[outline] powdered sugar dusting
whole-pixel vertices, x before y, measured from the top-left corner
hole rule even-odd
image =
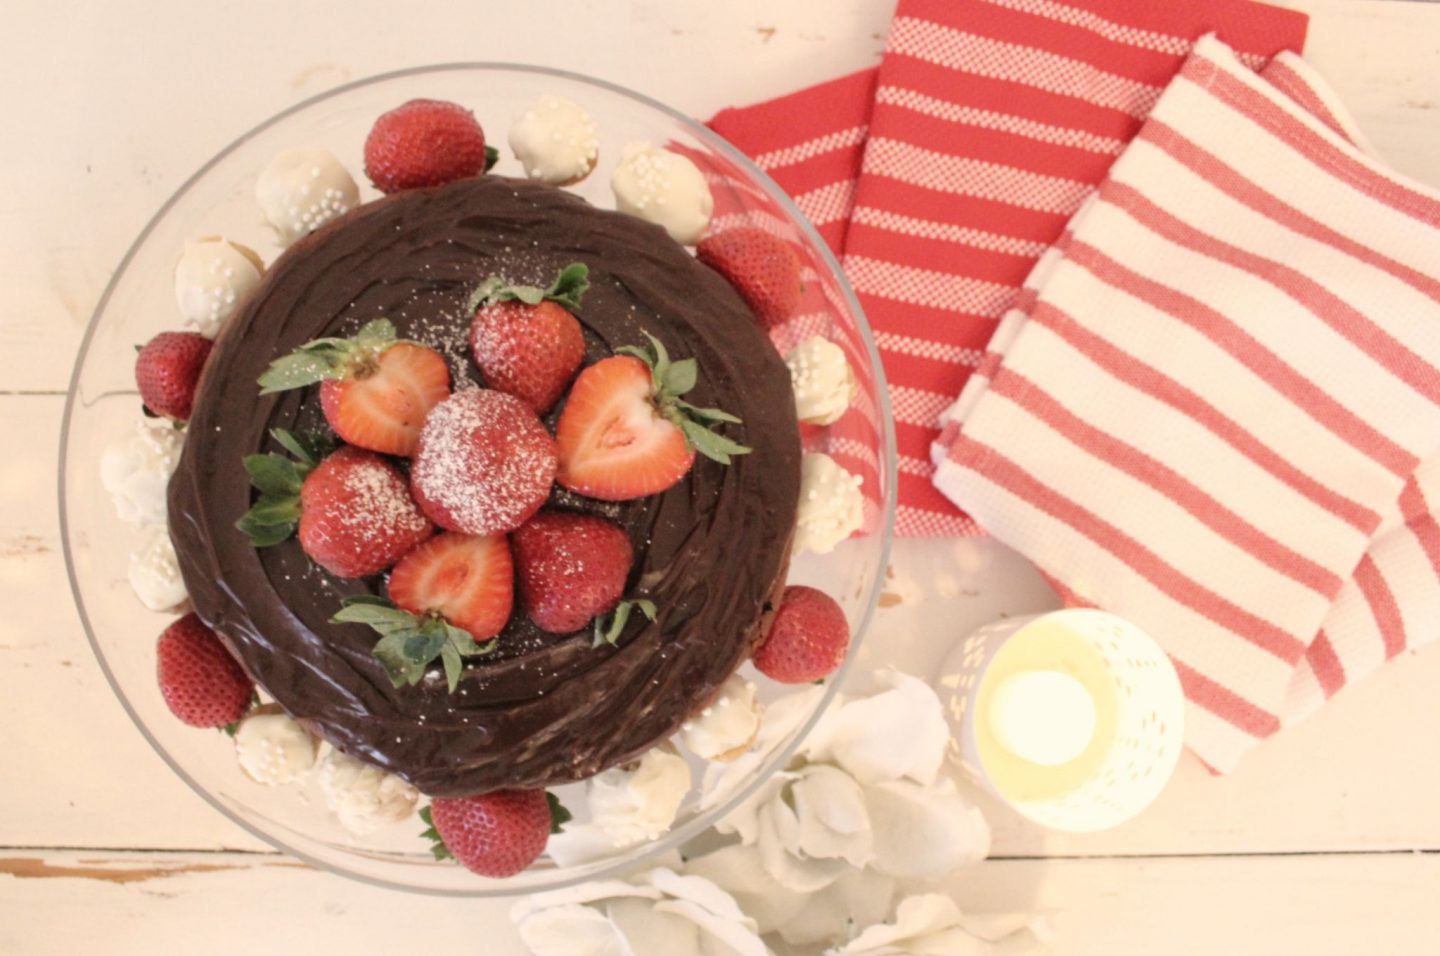
[[[419,534],[425,530],[428,522],[414,501],[402,477],[385,463],[377,460],[363,462],[346,471],[342,484],[351,495],[334,516],[358,541],[366,543],[388,538],[396,533]]]
[[[479,388],[462,390],[434,408],[426,418],[411,476],[422,505],[436,522],[450,529],[473,534],[491,534],[512,529],[535,511],[549,494],[557,466],[554,441],[534,413],[519,400],[499,392]]]

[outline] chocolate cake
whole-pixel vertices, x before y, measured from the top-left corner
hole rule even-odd
[[[751,654],[784,581],[799,494],[801,448],[788,370],[744,303],[724,279],[694,259],[659,227],[540,184],[482,175],[443,186],[405,191],[361,206],[297,242],[279,258],[218,339],[198,388],[184,452],[169,489],[169,526],[193,608],[227,643],[252,677],[293,716],[346,753],[397,773],[431,796],[465,796],[511,787],[536,788],[582,779],[639,755],[681,726]],[[540,284],[572,261],[587,265],[591,284],[578,315],[587,341],[587,364],[656,336],[676,358],[696,357],[700,376],[687,401],[725,409],[742,419],[726,433],[753,450],[725,466],[701,456],[681,482],[659,495],[617,503],[596,501],[556,488],[549,506],[601,514],[625,528],[636,553],[627,593],[655,602],[656,621],[634,614],[614,645],[596,645],[589,630],[558,636],[537,629],[517,606],[491,655],[473,657],[453,694],[437,664],[418,685],[396,687],[374,655],[376,633],[363,625],[330,623],[345,596],[384,593],[384,578],[340,580],[312,564],[294,539],[258,550],[234,524],[253,502],[242,459],[253,452],[278,450],[269,433],[274,428],[324,430],[317,387],[261,397],[256,381],[272,360],[319,336],[351,336],[365,321],[387,317],[403,338],[421,341],[449,355],[456,389],[483,382],[466,352],[467,297],[491,273]],[[564,403],[546,418],[552,430]]]

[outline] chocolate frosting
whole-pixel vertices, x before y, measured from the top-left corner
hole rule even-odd
[[[539,787],[582,779],[635,757],[675,730],[750,655],[785,571],[799,492],[800,442],[787,368],[733,289],[654,226],[631,216],[596,209],[573,194],[522,181],[488,176],[395,195],[362,206],[297,243],[281,256],[217,342],[199,387],[183,453],[169,490],[170,530],[196,612],[222,636],[257,682],[289,712],[344,752],[398,774],[432,796],[470,795],[506,787]],[[561,637],[540,631],[517,609],[492,656],[473,658],[456,692],[450,693],[437,665],[420,685],[395,688],[371,651],[378,637],[368,627],[328,623],[345,595],[383,592],[383,578],[342,581],[312,564],[294,540],[257,551],[234,524],[253,501],[241,460],[247,454],[278,449],[266,433],[273,427],[324,429],[316,387],[262,397],[255,382],[271,360],[320,335],[350,335],[364,322],[382,316],[394,321],[401,336],[432,344],[449,356],[458,388],[479,380],[465,344],[469,321],[462,304],[476,283],[493,273],[542,286],[572,260],[589,266],[591,286],[580,309],[591,362],[655,333],[676,358],[697,357],[701,376],[688,401],[726,409],[744,419],[724,432],[754,450],[726,467],[700,456],[685,479],[661,495],[615,505],[556,490],[549,505],[603,514],[625,527],[637,554],[626,593],[656,602],[656,623],[634,614],[616,646],[593,647],[589,631]]]

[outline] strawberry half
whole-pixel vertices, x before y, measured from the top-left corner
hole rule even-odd
[[[483,131],[472,112],[455,103],[428,99],[413,99],[380,116],[368,134],[364,147],[365,172],[377,189],[386,194],[410,188],[443,184],[479,174],[493,163]]]
[[[753,656],[753,662],[760,672],[777,681],[791,684],[808,683],[828,676],[838,668],[847,654],[850,641],[850,629],[843,610],[835,600],[819,590],[804,586],[791,586],[786,588],[768,634]]]
[[[536,512],[550,494],[556,467],[556,443],[532,409],[511,395],[488,389],[464,389],[437,405],[426,418],[411,470],[412,491],[424,512],[445,529],[486,536],[515,529]]]
[[[465,657],[487,654],[495,648],[494,638],[508,621],[513,603],[513,566],[508,543],[503,536],[485,537],[443,532],[418,546],[395,565],[388,582],[389,600],[368,596],[348,598],[333,622],[367,624],[383,636],[374,649],[396,686],[419,683],[436,657],[441,658],[451,692],[457,687]]]
[[[157,643],[157,676],[161,694],[172,713],[188,726],[211,728],[224,727],[239,720],[251,706],[255,685],[213,631],[193,611],[174,622],[162,632]]]
[[[328,423],[345,442],[373,451],[408,457],[414,453],[425,416],[450,393],[449,369],[441,353],[417,343],[397,340],[393,323],[379,318],[363,326],[353,339],[321,338],[305,344],[291,354],[275,360],[259,380],[264,395],[320,383],[322,407]]]
[[[706,238],[697,245],[696,255],[698,259],[724,276],[741,296],[767,329],[777,326],[793,315],[802,293],[799,258],[790,244],[765,230],[755,227],[736,227]]]
[[[631,540],[622,528],[598,516],[556,511],[540,513],[514,532],[513,545],[520,595],[525,611],[536,626],[551,633],[564,634],[579,630],[596,617],[613,611],[621,600],[634,558]]]
[[[385,570],[431,535],[434,528],[413,500],[406,479],[394,465],[377,455],[348,445],[326,456],[326,443],[321,437],[275,430],[272,436],[294,455],[294,460],[275,453],[247,456],[244,463],[253,485],[261,492],[258,501],[237,524],[258,548],[276,544],[297,531],[300,545],[312,560],[340,578],[369,576]]]
[[[437,798],[419,815],[431,827],[422,835],[433,840],[435,859],[453,858],[473,872],[487,877],[506,878],[522,872],[544,852],[550,835],[558,831],[571,816],[554,796],[542,790],[503,790],[477,796],[461,798]]]
[[[474,359],[489,387],[518,397],[542,416],[555,404],[585,357],[585,340],[581,326],[573,314],[588,286],[588,269],[583,263],[573,263],[562,270],[549,288],[512,285],[499,276],[490,276],[470,298],[468,310],[474,313],[469,340]]]
[[[208,338],[192,332],[165,332],[156,336],[141,349],[137,357],[135,371],[137,386],[143,403],[150,411],[177,421],[189,420],[198,381],[213,344]]]
[[[556,436],[559,453],[558,481],[569,489],[598,499],[616,501],[644,497],[671,488],[689,471],[697,452],[725,465],[732,457],[751,451],[713,430],[723,423],[740,423],[739,419],[721,410],[698,408],[680,399],[696,384],[699,369],[694,358],[671,362],[663,343],[647,332],[652,352],[629,346],[616,350],[624,354],[600,361],[585,369],[576,380],[559,421]]]

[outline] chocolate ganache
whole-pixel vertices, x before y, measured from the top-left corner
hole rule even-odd
[[[800,442],[787,368],[733,289],[651,223],[595,207],[559,189],[484,175],[441,187],[405,192],[364,205],[300,241],[283,254],[218,339],[199,387],[182,458],[169,489],[170,530],[195,611],[223,637],[256,681],[291,714],[343,751],[400,775],[431,796],[471,795],[505,787],[539,787],[582,779],[641,754],[711,699],[758,642],[785,574],[799,491]],[[366,321],[384,316],[406,337],[432,345],[450,357],[456,388],[480,381],[465,344],[469,321],[462,304],[478,282],[495,272],[513,281],[546,285],[564,264],[586,263],[592,282],[579,311],[591,362],[656,334],[675,358],[696,357],[701,376],[688,401],[726,409],[744,420],[724,432],[754,450],[726,467],[700,456],[683,481],[660,495],[616,505],[555,491],[549,505],[603,514],[626,528],[636,551],[626,595],[652,599],[659,611],[654,624],[635,614],[614,646],[592,646],[591,631],[557,637],[534,628],[518,605],[493,654],[474,658],[453,695],[437,665],[419,685],[396,688],[371,652],[378,636],[366,626],[329,621],[346,595],[383,592],[383,577],[343,581],[312,565],[294,539],[258,551],[234,525],[253,500],[241,459],[256,451],[278,451],[269,429],[323,429],[317,387],[261,397],[256,382],[271,360],[318,336],[350,335]]]

